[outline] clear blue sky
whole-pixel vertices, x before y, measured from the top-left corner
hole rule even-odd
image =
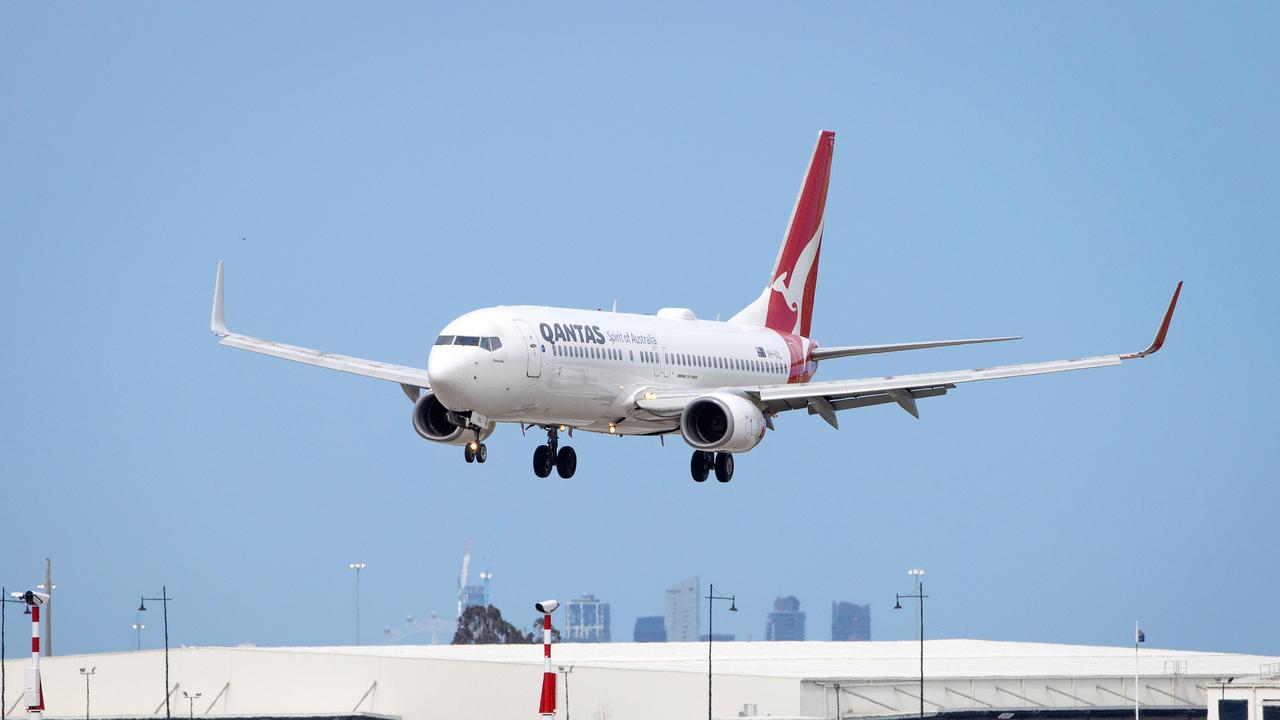
[[[1275,466],[1280,134],[1280,9],[1269,3],[917,4],[499,4],[155,3],[122,4],[5,3],[0,10],[0,280],[4,539],[0,583],[31,585],[52,556],[59,587],[55,644],[60,652],[128,649],[137,597],[169,584],[175,644],[350,642],[353,561],[365,560],[365,638],[411,614],[451,613],[460,555],[468,537],[493,556],[495,603],[524,625],[537,598],[590,591],[613,603],[615,637],[629,640],[635,616],[661,613],[665,586],[692,573],[739,597],[740,614],[717,617],[717,629],[759,639],[774,596],[798,595],[813,639],[827,638],[831,600],[872,602],[875,638],[912,637],[912,617],[889,609],[913,565],[928,570],[930,636],[1126,644],[1139,617],[1153,646],[1280,653],[1275,521],[1280,492]],[[920,421],[890,406],[844,413],[839,431],[797,412],[740,462],[731,486],[692,484],[681,441],[575,437],[580,469],[572,481],[534,479],[529,458],[538,438],[501,428],[483,468],[417,438],[398,387],[216,347],[207,327],[215,262],[227,260],[228,323],[240,332],[393,362],[421,365],[440,326],[472,307],[527,302],[648,312],[672,304],[726,317],[754,298],[764,282],[817,131],[838,131],[814,328],[824,345],[1021,334],[1021,343],[826,362],[820,379],[960,368],[1141,349],[1149,341],[1177,279],[1187,282],[1166,350],[1148,361],[1083,373],[970,385],[922,404]],[[144,642],[160,643],[156,616]]]

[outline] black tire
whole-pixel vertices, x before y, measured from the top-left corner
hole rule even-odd
[[[700,483],[706,481],[709,475],[710,464],[705,457],[710,454],[695,449],[692,455],[690,465],[691,474],[694,481]]]
[[[472,448],[470,443],[464,446],[464,458],[467,463],[472,463],[475,459],[475,454]]]
[[[558,473],[561,478],[566,479],[572,478],[576,470],[576,453],[572,447],[568,446],[564,446],[559,449],[556,459],[555,465]]]
[[[484,443],[480,443],[475,454],[477,462],[482,464],[486,462],[487,458],[487,447]]]
[[[552,470],[553,462],[549,448],[545,445],[540,445],[535,450],[533,456],[533,468],[536,476],[540,478],[545,478],[549,476]]]
[[[716,454],[715,461],[715,472],[717,480],[722,483],[727,483],[732,479],[734,470],[734,463],[733,454],[722,452]]]

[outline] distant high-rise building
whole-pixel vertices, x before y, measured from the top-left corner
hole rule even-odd
[[[688,642],[697,641],[699,637],[700,582],[698,576],[693,576],[677,583],[666,590],[665,607],[665,627],[667,640],[671,642]]]
[[[476,606],[485,607],[489,605],[487,586],[481,585],[468,585],[463,588],[461,595],[461,604],[464,611],[468,608]]]
[[[859,605],[843,601],[832,602],[831,640],[836,641],[869,641],[871,637],[871,605]]]
[[[611,642],[610,619],[610,604],[599,600],[589,593],[582,593],[580,598],[566,602],[565,623],[563,629],[565,640],[571,642]]]
[[[805,639],[805,613],[799,610],[800,602],[795,596],[777,598],[774,602],[774,611],[768,614],[765,635],[765,639],[769,641],[801,641]]]
[[[729,633],[724,634],[720,633],[715,633],[710,639],[707,634],[702,634],[698,637],[700,642],[708,642],[709,640],[713,642],[732,642],[736,640],[736,635]]]
[[[661,616],[648,616],[637,618],[634,629],[633,640],[638,643],[649,642],[665,642],[667,638],[665,626],[665,618]]]

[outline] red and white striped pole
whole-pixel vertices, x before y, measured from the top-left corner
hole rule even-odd
[[[31,613],[32,623],[32,666],[26,670],[24,680],[24,693],[27,710],[27,716],[29,720],[41,720],[44,709],[44,704],[39,665],[40,659],[40,608],[48,599],[48,594],[29,591],[24,594],[23,599],[28,605]]]
[[[547,600],[535,604],[536,609],[544,614],[543,628],[544,650],[544,670],[539,712],[544,720],[550,720],[555,717],[556,707],[556,676],[552,669],[551,660],[552,624],[551,615],[558,607],[558,602],[554,600]]]

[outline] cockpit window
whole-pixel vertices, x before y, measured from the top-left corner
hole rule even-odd
[[[488,351],[495,351],[502,347],[502,342],[498,337],[490,336],[485,337],[477,336],[465,336],[441,335],[436,340],[435,345],[452,345],[478,347]]]

